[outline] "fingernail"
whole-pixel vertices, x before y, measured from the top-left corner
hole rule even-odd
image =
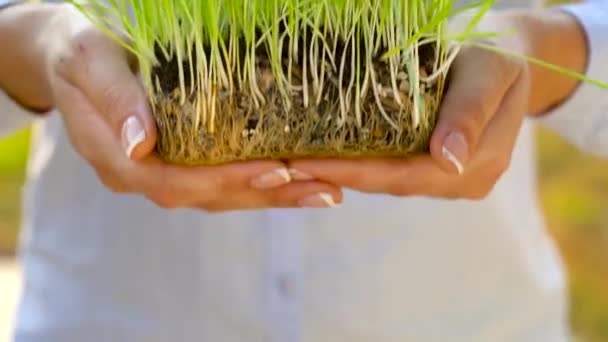
[[[442,154],[444,158],[453,164],[459,174],[462,175],[464,171],[464,166],[468,159],[468,145],[465,138],[463,134],[459,133],[452,132],[445,138],[444,143],[442,149]]]
[[[251,182],[251,187],[262,190],[267,189],[275,188],[288,183],[291,181],[291,176],[286,168],[280,168],[270,172],[262,175],[256,178]]]
[[[302,172],[295,169],[288,169],[289,173],[292,179],[298,181],[307,181],[314,180],[314,177],[308,174]]]
[[[335,202],[331,194],[327,193],[317,193],[319,194],[312,195],[304,198],[299,201],[299,205],[304,208],[334,208],[338,206]]]
[[[135,148],[146,139],[146,133],[144,128],[139,118],[135,116],[130,116],[124,123],[122,129],[122,143],[126,153],[127,157],[131,158],[132,153]]]

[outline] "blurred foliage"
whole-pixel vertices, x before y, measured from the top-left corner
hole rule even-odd
[[[572,319],[575,330],[582,342],[608,341],[608,160],[603,160],[583,154],[548,131],[540,130],[538,142],[539,152],[539,176],[541,200],[551,232],[557,241],[568,268],[572,303]]]
[[[23,182],[28,149],[28,145],[30,133],[29,130],[25,130],[5,139],[0,139],[0,255],[13,252],[16,244],[19,217],[20,211],[21,185]]]
[[[553,134],[541,129],[538,140],[540,197],[550,229],[558,244],[568,267],[572,307],[571,319],[579,341],[587,342],[608,341],[608,161],[585,155]],[[0,140],[0,254],[14,251],[18,227],[21,187],[23,180],[23,172],[26,160],[29,132],[23,131],[8,139]]]

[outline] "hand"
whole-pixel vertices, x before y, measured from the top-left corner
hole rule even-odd
[[[528,107],[530,80],[528,65],[520,61],[499,55],[480,48],[468,46],[463,49],[452,66],[450,84],[442,105],[438,123],[431,139],[430,155],[403,160],[359,160],[355,161],[333,160],[304,160],[291,162],[290,167],[300,172],[330,183],[364,192],[389,194],[399,196],[411,196],[415,195],[448,198],[481,199],[488,195],[500,177],[509,166],[514,145]],[[523,36],[515,35],[496,43],[515,52],[524,51]]]
[[[155,124],[144,91],[134,73],[135,63],[121,47],[99,31],[77,11],[68,5],[55,5],[53,15],[46,17],[48,21],[41,31],[38,42],[43,42],[38,51],[45,61],[45,76],[54,106],[60,110],[70,139],[77,152],[94,168],[102,182],[113,192],[143,194],[161,207],[168,208],[186,207],[214,211],[277,207],[322,207],[331,206],[341,201],[341,190],[335,186],[315,181],[291,182],[291,177],[283,163],[271,161],[246,163],[215,167],[197,167],[189,168],[166,165],[153,153],[157,135]]]

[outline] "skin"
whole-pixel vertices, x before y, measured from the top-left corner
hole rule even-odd
[[[113,192],[142,194],[163,208],[196,208],[214,212],[218,211],[280,207],[323,207],[342,202],[342,192],[338,186],[314,180],[293,182],[284,164],[273,161],[254,162],[216,167],[183,168],[165,164],[153,153],[156,140],[156,130],[150,109],[142,87],[135,75],[134,63],[124,50],[107,38],[75,10],[67,5],[24,4],[0,12],[0,39],[4,46],[11,46],[0,57],[1,86],[10,95],[24,106],[44,111],[53,108],[59,109],[71,142],[77,151],[96,171],[101,181]],[[145,130],[145,138],[127,156],[127,144],[124,140],[124,126],[129,118],[137,120]]]
[[[96,170],[101,181],[113,192],[142,194],[163,208],[186,207],[214,211],[284,207],[329,207],[342,201],[341,188],[400,196],[428,196],[442,198],[480,199],[486,197],[508,166],[519,130],[526,115],[541,115],[571,96],[578,82],[567,77],[474,47],[465,47],[452,67],[450,87],[443,104],[438,125],[432,138],[430,155],[406,160],[298,160],[283,164],[272,160],[215,167],[182,168],[164,164],[153,154],[156,138],[156,128],[142,88],[135,75],[135,64],[127,53],[97,30],[78,13],[65,5],[29,4],[0,11],[0,41],[11,47],[0,54],[0,84],[5,91],[24,106],[41,111],[56,107],[60,111],[70,139],[77,152]],[[574,19],[563,13],[510,11],[486,17],[479,29],[497,31],[516,29],[516,33],[492,42],[499,46],[530,55],[578,72],[584,72],[588,52],[584,32]],[[125,141],[125,124],[130,118],[138,121],[145,132],[144,139],[134,146]]]
[[[305,160],[292,162],[290,167],[315,178],[364,192],[388,194],[398,196],[422,196],[451,199],[467,199],[478,200],[487,197],[503,173],[508,169],[515,143],[525,115],[540,116],[564,101],[577,89],[578,81],[555,72],[514,59],[501,56],[476,47],[468,46],[462,51],[452,67],[451,84],[443,103],[438,124],[431,139],[431,154],[406,160],[374,160],[352,161],[330,160],[317,161]],[[585,71],[589,51],[584,30],[574,18],[561,12],[546,11],[509,11],[487,16],[480,25],[480,31],[515,32],[493,41],[495,45],[581,73]]]

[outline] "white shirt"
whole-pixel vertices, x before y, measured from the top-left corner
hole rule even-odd
[[[251,342],[261,341],[377,342],[430,341],[563,341],[569,339],[568,308],[563,264],[547,231],[538,205],[532,120],[526,121],[516,147],[511,167],[486,200],[476,202],[415,198],[402,198],[346,192],[344,206],[334,210],[275,210],[213,214],[189,210],[167,211],[159,209],[140,196],[112,194],[102,186],[92,169],[72,149],[58,114],[36,123],[25,192],[24,227],[21,249],[25,281],[15,332],[16,342],[143,341]],[[541,120],[587,150],[608,155],[608,98],[593,86],[583,85],[565,105]],[[589,72],[592,77],[608,80],[608,68],[601,63],[608,55],[608,2],[602,1],[568,8],[585,23],[593,49]],[[0,127],[10,127],[29,115],[4,96],[0,96]]]

